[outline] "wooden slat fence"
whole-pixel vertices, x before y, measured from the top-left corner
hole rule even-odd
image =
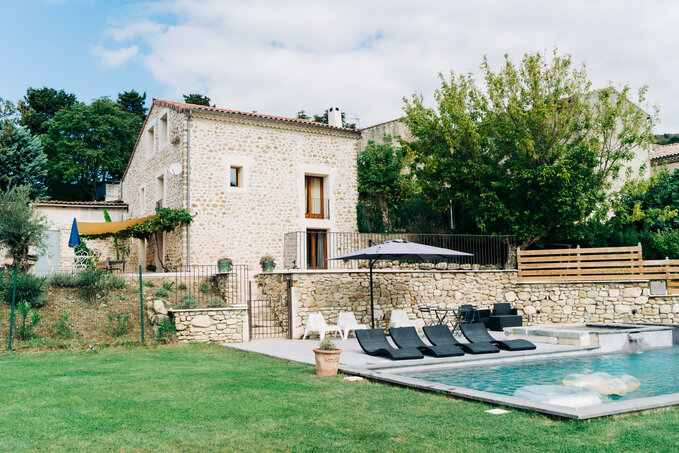
[[[679,294],[679,260],[642,260],[642,246],[630,247],[588,248],[538,250],[519,251],[517,255],[519,278],[520,282],[596,281],[629,280],[667,280],[668,294]]]

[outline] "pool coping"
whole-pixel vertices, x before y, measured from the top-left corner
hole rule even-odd
[[[633,399],[580,408],[575,408],[532,401],[507,395],[498,394],[432,382],[391,373],[385,373],[373,370],[341,366],[340,371],[344,373],[363,377],[369,379],[432,392],[441,393],[465,399],[531,411],[564,418],[583,420],[613,415],[661,408],[675,405],[679,405],[679,393]]]

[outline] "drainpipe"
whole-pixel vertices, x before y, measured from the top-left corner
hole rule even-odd
[[[187,191],[186,193],[187,205],[186,209],[190,214],[190,122],[192,114],[192,110],[189,108],[187,118],[187,148],[186,155],[187,159],[186,168]],[[187,267],[190,267],[190,223],[187,223],[187,247],[186,251],[187,255],[186,263]]]

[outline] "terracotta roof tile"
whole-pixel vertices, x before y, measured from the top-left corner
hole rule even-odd
[[[127,207],[127,203],[120,201],[71,201],[49,200],[36,200],[33,204],[51,204],[55,205],[94,206],[100,206],[123,207]]]
[[[651,160],[657,160],[679,155],[679,143],[673,143],[675,144],[663,145],[655,145],[652,150],[650,154]]]
[[[328,128],[328,129],[359,133],[357,130],[348,128],[331,126],[324,123],[314,122],[309,120],[268,115],[252,112],[246,112],[219,108],[185,103],[174,101],[153,98],[153,105],[158,105],[174,109],[180,112],[183,112],[189,109],[194,110],[200,110],[208,112],[212,112],[243,116],[255,118],[265,119],[310,126]]]

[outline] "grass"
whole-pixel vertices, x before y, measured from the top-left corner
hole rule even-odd
[[[515,410],[500,416],[486,414],[487,405],[370,382],[348,383],[339,377],[317,378],[312,368],[207,344],[156,348],[107,349],[97,354],[76,351],[0,355],[0,408],[0,451],[44,450],[55,451],[477,451],[670,451],[678,448],[679,409],[585,421],[564,421]]]

